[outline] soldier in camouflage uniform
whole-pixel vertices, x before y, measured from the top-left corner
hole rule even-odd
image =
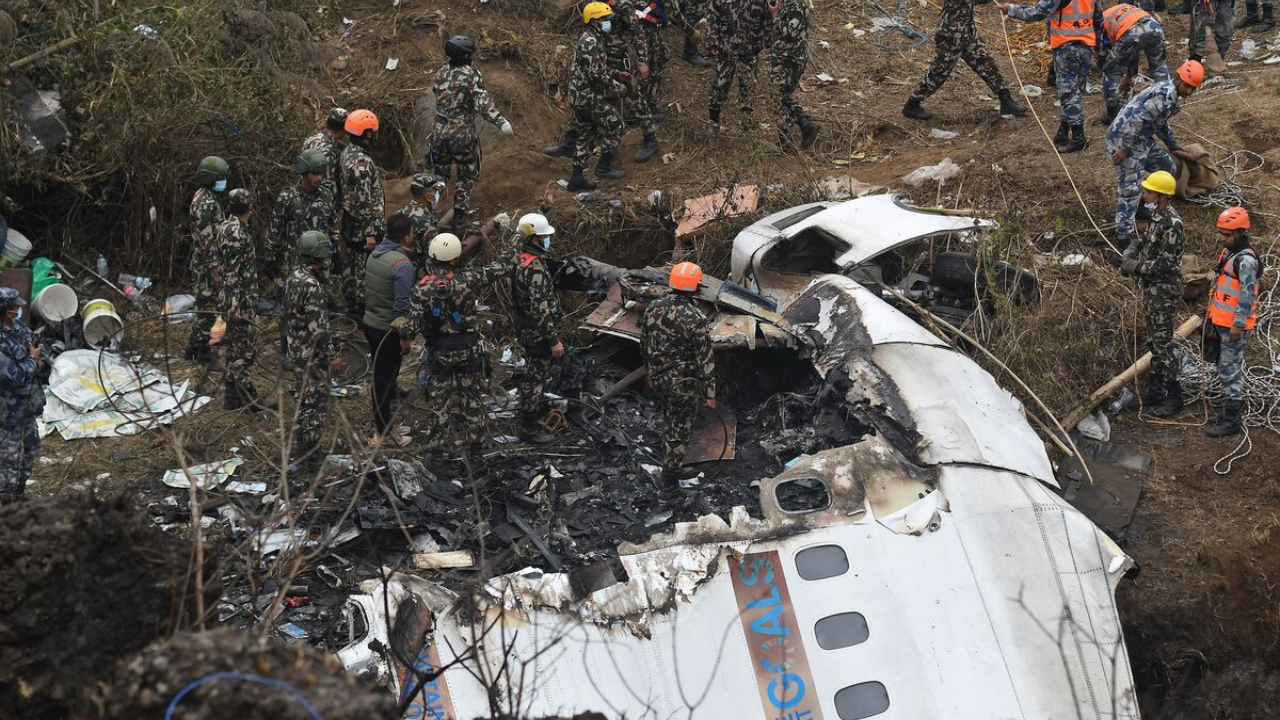
[[[226,321],[226,331],[222,342],[226,356],[225,403],[227,411],[246,407],[254,411],[265,409],[275,410],[278,404],[274,399],[259,397],[250,377],[256,354],[255,325],[258,303],[259,283],[255,245],[250,237],[247,225],[252,209],[249,191],[237,188],[228,194],[228,218],[218,227],[215,245],[217,253],[213,265],[220,279],[219,303]]]
[[[429,443],[437,445],[451,444],[475,452],[483,442],[487,415],[482,405],[482,395],[489,371],[477,320],[477,298],[478,294],[511,271],[506,263],[476,268],[462,268],[455,265],[462,253],[461,241],[451,233],[440,233],[432,240],[429,249],[430,262],[413,293],[408,322],[411,329],[424,336],[427,351],[423,356],[429,367],[430,380],[427,387],[427,400],[432,409]],[[400,337],[409,337],[411,333],[405,330]]]
[[[453,229],[460,234],[466,225],[472,186],[480,171],[481,152],[475,124],[478,114],[509,136],[514,135],[511,123],[503,117],[491,100],[484,86],[482,73],[471,64],[475,46],[470,37],[454,36],[444,45],[448,62],[437,71],[432,87],[436,103],[436,118],[428,153],[428,160],[437,176],[446,181],[450,177],[452,168],[456,166],[457,179],[453,201]]]
[[[293,395],[295,402],[295,415],[293,459],[309,468],[315,468],[323,461],[320,442],[330,400],[331,374],[341,371],[341,362],[332,336],[326,289],[322,281],[324,267],[332,252],[331,242],[323,232],[307,231],[301,235],[296,245],[297,260],[284,286],[284,314],[282,322],[286,329],[289,351],[287,356],[294,375]]]
[[[265,275],[270,279],[277,279],[290,273],[292,266],[292,252],[303,232],[314,231],[323,233],[328,237],[337,234],[337,215],[332,196],[324,185],[329,160],[321,150],[305,150],[295,161],[293,169],[299,176],[299,183],[281,192],[273,209],[269,232],[270,241]]]
[[[42,348],[36,345],[31,331],[21,319],[22,309],[25,302],[13,288],[0,288],[0,396],[0,433],[4,433],[0,440],[0,505],[16,502],[23,497],[40,445],[37,423],[45,404],[45,398],[38,375],[44,362]]]
[[[930,111],[922,107],[921,103],[937,91],[948,79],[958,59],[962,59],[999,97],[1001,116],[1021,116],[1027,112],[1027,108],[1013,100],[999,69],[977,30],[974,19],[974,0],[944,0],[935,37],[935,54],[929,69],[903,108],[904,117],[925,121],[934,117]]]
[[[351,112],[345,121],[349,142],[341,157],[342,223],[341,235],[343,252],[342,285],[348,313],[358,318],[363,314],[361,310],[365,264],[368,254],[382,238],[385,228],[385,195],[378,169],[368,152],[379,126],[378,118],[369,110],[362,109]]]
[[[1202,62],[1206,51],[1206,31],[1211,25],[1217,52],[1225,62],[1235,27],[1235,0],[1194,0],[1191,4],[1189,59]]]
[[[1106,148],[1114,163],[1117,184],[1116,243],[1122,250],[1129,244],[1134,230],[1134,219],[1141,195],[1139,183],[1146,173],[1158,170],[1172,172],[1175,168],[1172,158],[1155,143],[1155,136],[1159,134],[1170,151],[1177,151],[1178,143],[1168,122],[1179,110],[1178,99],[1190,96],[1204,79],[1203,65],[1194,61],[1188,61],[1179,68],[1177,78],[1154,84],[1131,99],[1120,111],[1106,133]]]
[[[1107,9],[1103,14],[1103,42],[1106,53],[1102,70],[1104,95],[1108,124],[1113,121],[1125,103],[1127,89],[1138,69],[1140,54],[1146,54],[1149,74],[1157,81],[1167,81],[1170,76],[1166,61],[1165,35],[1158,20],[1144,10],[1131,5],[1122,3]]]
[[[414,268],[426,268],[428,258],[427,251],[429,241],[438,229],[439,221],[434,214],[434,208],[441,198],[445,185],[442,179],[428,173],[418,173],[413,176],[410,184],[411,200],[409,204],[396,210],[388,221],[402,215],[410,218],[412,225],[413,245],[409,256]]]
[[[210,331],[215,322],[216,300],[218,289],[218,276],[213,271],[216,249],[213,244],[217,228],[226,218],[217,196],[226,192],[230,170],[228,163],[220,157],[210,156],[201,160],[194,179],[201,186],[195,191],[190,208],[191,253],[190,264],[196,313],[184,358],[209,365],[216,360],[210,346]]]
[[[594,174],[601,179],[621,179],[626,174],[612,166],[625,127],[618,109],[619,97],[627,94],[627,86],[622,83],[609,54],[608,37],[614,29],[613,10],[603,2],[591,2],[584,8],[583,17],[586,28],[578,40],[570,72],[568,99],[574,115],[570,125],[576,142],[573,158],[573,172],[568,182],[568,190],[575,191],[594,189],[595,185],[586,180],[583,173],[597,144],[600,150],[600,158]]]
[[[658,0],[668,17],[669,22],[679,28],[684,38],[682,57],[685,61],[697,67],[708,67],[712,64],[700,52],[698,46],[703,35],[699,27],[705,13],[706,0]]]
[[[636,163],[645,163],[659,151],[659,143],[656,133],[657,124],[664,116],[658,96],[664,72],[670,58],[670,53],[662,37],[662,30],[669,21],[664,12],[665,7],[660,0],[640,0],[640,4],[632,11],[635,29],[635,47],[639,96],[637,101],[644,138],[634,157]]]
[[[341,157],[345,147],[346,130],[345,124],[348,113],[345,109],[338,107],[331,110],[326,120],[325,128],[320,132],[307,138],[302,145],[302,151],[319,150],[325,154],[327,168],[324,183],[327,192],[331,194],[333,205],[336,211],[341,209],[342,198],[340,185]]]
[[[1151,219],[1145,231],[1124,252],[1120,264],[1121,274],[1137,277],[1143,295],[1146,330],[1152,357],[1148,387],[1142,403],[1154,417],[1170,418],[1183,408],[1183,397],[1178,375],[1178,364],[1173,352],[1173,328],[1178,302],[1182,294],[1181,266],[1184,243],[1183,221],[1170,203],[1176,190],[1176,181],[1167,171],[1155,171],[1143,181],[1145,209],[1150,213]]]
[[[1218,421],[1205,429],[1208,437],[1224,437],[1242,433],[1242,412],[1244,400],[1244,356],[1246,342],[1256,327],[1259,280],[1262,270],[1260,260],[1251,246],[1249,233],[1251,222],[1246,209],[1238,206],[1229,208],[1220,214],[1217,223],[1222,250],[1217,260],[1217,274],[1207,310],[1207,332],[1217,339],[1219,346],[1217,369],[1225,397],[1224,407]]]
[[[774,15],[774,35],[770,59],[770,76],[778,94],[781,113],[779,125],[780,141],[784,149],[788,147],[787,129],[794,125],[801,130],[801,149],[809,149],[815,143],[820,126],[807,115],[795,95],[806,68],[808,60],[807,36],[809,25],[810,0],[782,0],[780,4],[770,4],[769,9]]]
[[[744,115],[743,126],[750,127],[750,115],[753,111],[752,97],[758,69],[758,57],[768,44],[773,30],[773,19],[765,0],[712,0],[708,44],[709,51],[715,59],[715,75],[710,94],[709,114],[713,137],[719,133],[722,109],[727,100],[736,76],[738,83],[739,108]]]
[[[692,263],[684,262],[673,267],[669,283],[672,291],[648,304],[641,321],[641,351],[649,373],[649,381],[657,389],[663,405],[664,479],[674,484],[687,477],[688,471],[682,469],[693,425],[701,405],[715,409],[714,360],[710,336],[710,317],[696,306],[694,296],[702,277],[701,269]]]
[[[564,356],[564,347],[559,338],[559,329],[562,313],[552,274],[545,261],[555,229],[543,214],[531,213],[520,218],[517,227],[517,249],[511,281],[514,329],[526,363],[522,373],[517,379],[520,413],[519,435],[523,441],[538,443],[550,442],[553,438],[537,428],[544,386],[550,376],[553,362]]]

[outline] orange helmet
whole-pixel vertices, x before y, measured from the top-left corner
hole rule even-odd
[[[367,109],[359,109],[350,113],[347,117],[345,123],[345,129],[349,135],[362,136],[369,132],[376,132],[379,128],[379,121],[377,116],[371,111]]]
[[[1243,207],[1236,206],[1224,210],[1219,216],[1217,222],[1217,227],[1223,230],[1246,230],[1250,228],[1250,219],[1248,213]]]
[[[1186,84],[1194,88],[1199,88],[1202,84],[1205,78],[1205,70],[1203,65],[1200,61],[1194,60],[1187,60],[1177,69],[1177,76]]]
[[[695,292],[703,278],[704,274],[699,266],[691,262],[681,262],[674,266],[670,274],[669,283],[670,287],[678,291]]]

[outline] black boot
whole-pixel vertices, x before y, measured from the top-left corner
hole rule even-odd
[[[554,441],[555,436],[544,431],[539,427],[537,416],[525,416],[521,420],[518,432],[518,437],[521,442],[536,444],[546,444]]]
[[[682,55],[683,59],[687,62],[697,67],[707,67],[711,65],[710,61],[701,55],[696,43],[690,38],[686,36]]]
[[[1243,28],[1256,25],[1261,22],[1258,13],[1258,6],[1254,3],[1245,3],[1246,12],[1245,17],[1236,24],[1235,28]]]
[[[613,162],[614,158],[612,153],[602,153],[594,171],[595,176],[602,179],[613,180],[621,179],[626,177],[626,172],[613,168]]]
[[[659,142],[655,134],[649,133],[644,136],[642,144],[637,150],[634,157],[635,163],[644,163],[651,159],[654,154],[656,154],[659,148]]]
[[[1069,133],[1070,125],[1065,121],[1061,121],[1058,129],[1053,138],[1053,142],[1056,149],[1061,153],[1069,140]]]
[[[234,382],[228,379],[224,384],[224,406],[227,411],[232,411],[239,410],[244,404],[240,390]]]
[[[1242,404],[1240,400],[1226,400],[1221,416],[1217,422],[1205,429],[1206,435],[1215,438],[1236,435],[1242,432],[1241,420]]]
[[[1263,33],[1272,31],[1275,27],[1274,11],[1272,6],[1264,6],[1262,9],[1262,17],[1255,29],[1256,32]]]
[[[801,118],[800,122],[801,136],[801,149],[806,150],[810,149],[816,141],[820,130],[820,125],[807,116]]]
[[[710,135],[714,138],[719,137],[720,129],[721,112],[720,108],[712,107],[709,111],[709,118],[711,125]]]
[[[595,190],[597,186],[592,182],[585,178],[583,172],[583,168],[574,167],[572,174],[567,184],[567,189],[574,192]]]
[[[242,406],[255,412],[262,410],[274,411],[278,410],[278,402],[273,399],[259,395],[252,383],[247,383],[237,389]]]
[[[1141,399],[1143,408],[1153,408],[1163,403],[1167,393],[1167,385],[1162,381],[1158,381],[1154,378],[1151,378]]]
[[[933,118],[933,113],[922,107],[921,100],[911,96],[905,104],[902,110],[902,114],[908,118],[923,121],[928,120]]]
[[[1000,108],[999,112],[1001,116],[1023,116],[1028,112],[1028,108],[1014,100],[1008,89],[999,91]]]
[[[544,155],[552,157],[566,157],[570,156],[574,153],[576,145],[576,137],[570,132],[566,132],[559,144],[551,146],[545,147],[541,151]]]
[[[1187,1],[1168,8],[1169,14],[1186,15],[1190,14],[1191,10],[1191,0],[1187,0]]]
[[[1063,147],[1059,148],[1060,152],[1065,153],[1072,153],[1082,150],[1087,147],[1088,142],[1084,134],[1084,128],[1083,123],[1070,126],[1070,139]]]
[[[1165,419],[1173,417],[1179,413],[1184,407],[1184,399],[1180,382],[1176,379],[1166,384],[1166,395],[1164,400],[1154,408],[1150,410],[1150,414],[1156,418]]]

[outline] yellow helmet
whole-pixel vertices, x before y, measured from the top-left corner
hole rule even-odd
[[[613,12],[609,5],[603,2],[590,2],[583,8],[583,20],[584,24],[588,24],[593,20],[604,17],[611,16]]]
[[[1173,196],[1176,192],[1177,183],[1173,176],[1167,171],[1160,170],[1152,173],[1143,181],[1142,187],[1150,191],[1167,196]]]

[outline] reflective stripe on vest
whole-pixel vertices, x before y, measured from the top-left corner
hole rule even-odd
[[[1127,4],[1120,4],[1107,9],[1103,13],[1103,28],[1109,39],[1114,43],[1142,19],[1151,16],[1147,12],[1133,5]]]
[[[1215,283],[1208,307],[1208,316],[1211,323],[1220,327],[1233,327],[1242,289],[1236,268],[1236,262],[1240,255],[1248,254],[1256,259],[1256,253],[1251,249],[1246,249],[1235,255],[1228,256],[1230,252],[1224,249],[1220,254],[1218,262],[1221,267]],[[1245,330],[1252,330],[1255,326],[1257,305],[1256,300],[1245,325]],[[1256,298],[1256,286],[1253,290]]]
[[[1096,44],[1093,23],[1094,0],[1072,0],[1063,8],[1049,16],[1050,47],[1055,49],[1068,42],[1078,42],[1090,47]]]

